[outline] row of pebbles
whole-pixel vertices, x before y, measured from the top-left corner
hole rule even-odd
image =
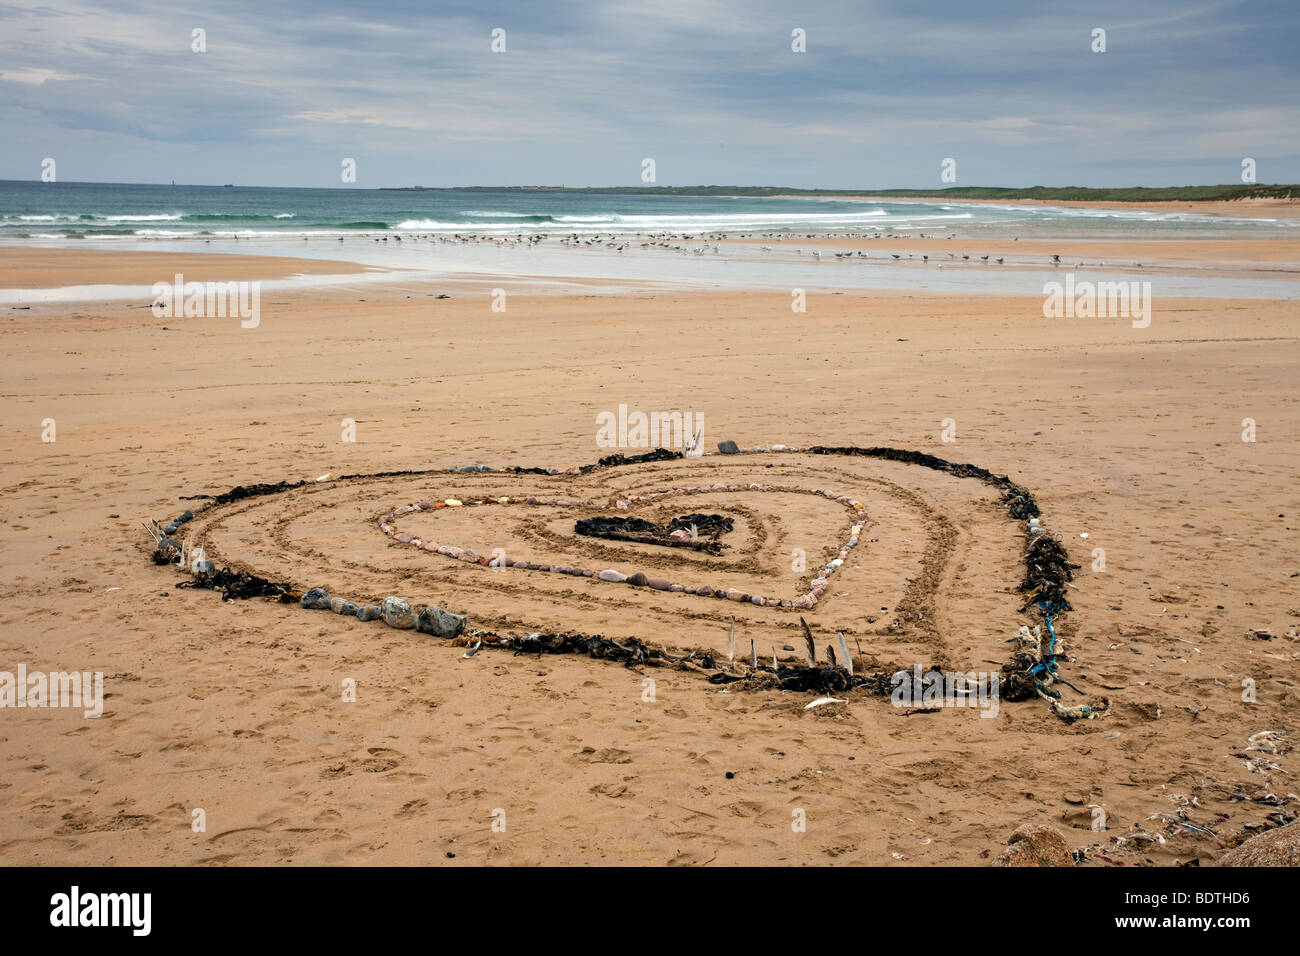
[[[382,620],[390,627],[397,629],[410,629],[448,639],[455,639],[464,630],[467,620],[466,616],[449,612],[436,605],[427,605],[418,612],[404,599],[393,596],[386,597],[379,605],[361,604],[339,597],[333,597],[323,588],[316,587],[306,592],[300,600],[301,607],[314,610],[327,610],[340,615],[356,617],[360,621]]]
[[[818,603],[829,586],[828,578],[838,571],[858,545],[865,514],[864,506],[853,498],[823,489],[809,489],[777,485],[717,483],[708,487],[685,487],[619,498],[614,505],[620,510],[672,497],[727,492],[755,491],[814,494],[845,505],[854,516],[849,536],[837,555],[809,583],[807,592],[792,599],[754,595],[735,589],[714,588],[708,585],[690,586],[647,575],[639,571],[627,574],[614,569],[595,570],[521,560],[509,561],[506,566],[516,569],[566,575],[669,592],[682,593],[788,609],[810,609]],[[397,519],[415,512],[457,507],[522,504],[561,507],[582,506],[585,502],[563,498],[554,499],[493,497],[475,499],[453,497],[441,500],[425,499],[415,504],[398,507],[378,519],[379,529],[393,541],[457,560],[491,567],[491,561],[470,549],[428,541],[398,529],[393,523]]]

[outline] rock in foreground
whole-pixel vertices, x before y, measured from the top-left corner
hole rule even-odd
[[[327,591],[322,588],[312,588],[303,595],[300,602],[302,607],[308,609],[314,609],[329,610],[331,598]]]
[[[415,627],[415,615],[408,602],[400,598],[390,596],[381,601],[380,609],[385,623],[394,628],[403,629],[409,629]]]
[[[415,625],[418,631],[447,639],[451,639],[460,635],[466,625],[466,617],[445,610],[435,605],[429,605],[420,612]]]
[[[1216,865],[1231,867],[1300,867],[1300,819],[1291,823],[1268,831],[1251,838],[1219,859]]]
[[[1074,862],[1068,843],[1058,831],[1051,827],[1034,824],[1023,824],[1014,831],[1007,845],[989,865],[1001,867],[1039,867],[1072,866]]]

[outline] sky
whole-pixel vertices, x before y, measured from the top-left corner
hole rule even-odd
[[[1258,183],[1300,183],[1300,0],[1039,2],[918,0],[614,0],[426,2],[227,0],[194,6],[112,0],[0,0],[0,179],[40,179],[43,159],[55,159],[58,180],[290,186],[641,185],[644,158],[652,158],[657,185],[773,185],[851,189],[996,185],[1157,186],[1241,182],[1243,158],[1254,159]],[[356,184],[342,182],[343,160],[355,160]],[[806,52],[793,52],[793,30],[805,31]],[[505,52],[493,52],[493,30],[504,30]],[[944,159],[953,159],[954,182],[941,181]],[[1105,30],[1106,52],[1093,52],[1097,28]],[[204,30],[205,52],[195,52],[194,30]]]

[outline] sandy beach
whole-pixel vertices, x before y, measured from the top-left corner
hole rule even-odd
[[[1021,823],[1056,826],[1090,866],[1211,863],[1293,801],[1287,755],[1251,769],[1250,735],[1285,728],[1297,704],[1300,612],[1295,372],[1300,356],[1294,301],[1158,297],[1144,330],[1121,318],[1043,319],[1042,297],[879,292],[809,295],[806,313],[792,313],[790,295],[732,291],[515,296],[496,313],[488,290],[374,284],[267,294],[257,329],[226,319],[157,319],[137,302],[42,303],[0,310],[6,358],[3,416],[3,668],[102,670],[107,701],[98,720],[65,710],[7,710],[0,740],[0,862],[19,864],[760,864],[986,865]],[[790,555],[802,548],[811,567],[836,550],[847,522],[842,508],[807,495],[746,489],[749,483],[833,489],[865,503],[863,542],[806,619],[823,644],[843,629],[861,668],[939,664],[996,671],[1019,624],[1022,536],[988,486],[897,462],[804,455],[717,455],[574,475],[435,474],[343,481],[338,476],[482,464],[567,469],[597,460],[596,415],[619,407],[703,414],[705,445],[896,445],[986,467],[1029,488],[1079,569],[1064,622],[1066,703],[1110,699],[1107,715],[1067,725],[1038,700],[1003,704],[993,720],[965,708],[922,713],[852,692],[848,703],[807,710],[808,695],[719,687],[686,670],[633,668],[578,656],[473,655],[430,636],[263,600],[222,602],[214,592],[176,588],[183,574],[151,564],[143,520],[172,517],[200,496],[255,482],[334,479],[204,512],[190,527],[220,564],[370,602],[391,594],[443,606],[493,630],[570,630],[720,652],[734,615],[740,648],[799,659],[798,613],[521,570],[496,571],[395,544],[375,529],[376,516],[425,498],[560,495],[583,504],[523,515],[504,506],[417,513],[402,519],[408,532],[476,548],[786,595],[801,585]],[[156,280],[159,270],[214,280],[362,271],[349,262],[0,250],[0,288]],[[572,521],[641,491],[742,484],[688,501],[738,518],[721,558],[576,537]],[[1297,267],[1297,243],[1162,244],[1160,259]],[[1151,250],[1115,243],[1100,255],[1143,262]],[[675,502],[630,512],[658,518],[680,512]],[[1168,826],[1181,815],[1210,835]]]

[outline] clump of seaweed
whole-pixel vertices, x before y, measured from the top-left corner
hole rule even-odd
[[[1073,571],[1079,569],[1079,565],[1070,563],[1068,555],[1060,541],[1045,533],[1032,536],[1025,555],[1025,574],[1019,590],[1029,596],[1022,613],[1035,604],[1053,608],[1056,613],[1073,610],[1066,596],[1069,581],[1073,580]]]
[[[636,517],[597,517],[577,520],[574,531],[580,535],[620,541],[690,549],[715,555],[721,555],[726,547],[720,540],[720,536],[733,530],[733,519],[717,514],[696,514],[675,517],[664,525]]]
[[[588,465],[579,467],[578,471],[585,474],[598,467],[605,468],[634,464],[679,459],[684,458],[682,453],[668,450],[663,448],[658,448],[653,451],[638,455],[630,456],[625,456],[619,453],[601,458],[596,465]]]
[[[893,671],[867,675],[855,675],[850,668],[836,665],[751,662],[720,662],[710,650],[693,649],[682,655],[672,655],[665,649],[631,637],[615,640],[604,636],[569,632],[552,633],[536,632],[501,635],[488,630],[472,628],[452,643],[471,647],[473,654],[484,648],[513,651],[515,655],[530,654],[577,654],[623,664],[627,667],[656,666],[695,671],[706,675],[712,684],[741,684],[745,690],[777,689],[785,691],[829,693],[857,688],[878,696],[889,696],[895,683]]]
[[[223,504],[244,499],[277,493],[298,488],[314,482],[303,480],[295,482],[282,481],[272,484],[263,483],[237,486],[229,491],[215,496],[212,500],[216,504]]]
[[[157,539],[155,548],[151,555],[153,563],[157,565],[170,565],[178,562],[182,554],[182,543],[168,536]]]
[[[196,575],[192,580],[179,582],[176,586],[180,588],[194,588],[221,591],[222,601],[240,600],[258,597],[276,597],[283,603],[298,601],[301,597],[290,585],[272,581],[244,571],[234,571],[228,568]]]

